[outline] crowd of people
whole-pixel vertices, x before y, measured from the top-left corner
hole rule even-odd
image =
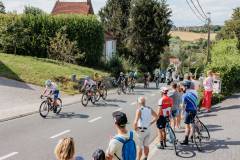
[[[190,76],[187,76],[183,82],[171,84],[171,88],[163,87],[160,89],[161,97],[158,102],[158,110],[156,111],[146,104],[146,99],[143,95],[137,99],[137,105],[135,117],[132,130],[129,130],[125,127],[128,123],[128,119],[125,113],[117,111],[112,114],[116,130],[116,135],[111,139],[105,153],[103,150],[99,149],[94,152],[92,156],[92,160],[139,160],[141,159],[148,160],[151,131],[152,125],[155,125],[159,132],[158,136],[159,140],[157,146],[158,149],[164,149],[167,147],[166,126],[167,121],[170,120],[170,124],[174,131],[177,129],[181,129],[181,121],[184,120],[185,135],[182,142],[179,144],[184,145],[188,145],[190,140],[192,140],[192,135],[193,131],[192,124],[197,113],[199,105],[199,100],[195,85]],[[75,157],[75,147],[73,138],[68,137],[60,140],[55,149],[55,153],[57,160],[83,160],[83,157]],[[211,107],[211,99],[213,87],[212,71],[208,71],[208,76],[203,83],[204,87],[204,98],[201,105],[206,108],[209,112]],[[47,87],[52,88],[56,88],[56,86],[51,86],[46,83]],[[55,90],[53,94],[58,94]]]

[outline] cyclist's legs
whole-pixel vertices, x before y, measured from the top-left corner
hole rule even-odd
[[[53,98],[53,106],[58,106],[59,104],[58,105],[57,101],[59,94],[59,90],[57,90],[53,92],[54,97]]]

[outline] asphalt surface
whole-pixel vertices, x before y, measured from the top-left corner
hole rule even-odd
[[[157,108],[157,102],[160,97],[160,92],[156,89],[147,89],[137,88],[134,94],[126,95],[120,95],[115,94],[109,95],[106,101],[101,101],[94,105],[90,104],[86,107],[84,107],[79,103],[74,104],[67,106],[62,110],[61,114],[57,116],[52,113],[45,119],[41,118],[39,114],[36,114],[21,118],[0,123],[0,160],[46,160],[55,159],[54,153],[54,149],[59,139],[63,137],[70,136],[74,138],[76,147],[76,155],[84,157],[87,160],[91,159],[91,156],[94,151],[99,148],[105,150],[111,137],[115,135],[115,129],[111,113],[119,109],[127,114],[129,121],[128,127],[130,130],[135,114],[137,97],[144,95],[147,99],[147,105],[155,109]],[[155,129],[153,129],[152,139],[154,139],[156,135]],[[153,83],[150,87],[154,87]]]

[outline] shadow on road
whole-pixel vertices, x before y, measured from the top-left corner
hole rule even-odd
[[[92,107],[119,107],[119,105],[112,103],[101,102],[97,102],[95,105],[89,106]]]
[[[115,102],[120,103],[126,103],[128,101],[117,99],[108,99],[104,101],[109,102],[114,102],[117,103]]]
[[[89,115],[82,114],[78,114],[73,112],[62,112],[58,115],[45,117],[47,118],[45,119],[64,119],[64,118],[68,119],[79,118],[83,119],[84,118],[89,118]]]
[[[20,88],[26,89],[33,90],[30,86],[25,83],[22,83],[23,81],[19,76],[8,67],[1,61],[0,60],[0,85],[5,86]],[[2,77],[7,77],[5,78],[1,78]],[[8,78],[10,79],[5,79]],[[9,80],[12,79],[14,80]]]
[[[206,126],[208,129],[211,135],[211,132],[223,130],[225,130],[221,127],[223,126],[217,125],[206,125]]]
[[[229,110],[240,109],[240,105],[231,105],[233,106],[229,106],[223,107],[219,106],[215,108],[213,108],[212,112],[216,112],[225,110]]]

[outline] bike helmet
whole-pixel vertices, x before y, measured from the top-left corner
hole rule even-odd
[[[169,89],[166,87],[162,87],[160,90],[162,93],[167,94]]]
[[[184,80],[186,81],[183,81],[182,85],[187,89],[190,89],[191,88],[191,84],[192,82],[188,80]]]
[[[45,83],[46,86],[50,87],[52,83],[51,80],[46,80]]]
[[[90,77],[88,76],[85,77],[86,80],[90,80]]]
[[[121,77],[123,75],[125,74],[122,72],[120,72]]]

